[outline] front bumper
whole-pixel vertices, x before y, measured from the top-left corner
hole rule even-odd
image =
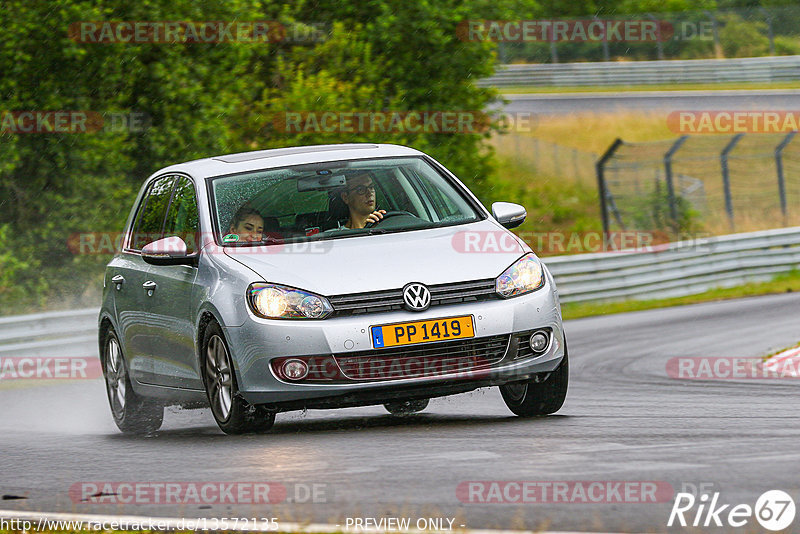
[[[315,407],[352,406],[387,402],[393,400],[442,396],[483,387],[529,379],[538,374],[554,371],[564,356],[564,338],[560,310],[550,277],[541,290],[515,298],[436,306],[422,312],[395,311],[333,318],[319,321],[273,320],[259,318],[252,314],[242,326],[225,328],[234,364],[240,393],[250,404],[268,404],[279,410]],[[459,315],[473,315],[475,328],[475,340],[504,335],[513,341],[513,334],[546,328],[551,330],[551,342],[542,355],[516,359],[516,346],[511,341],[501,358],[475,372],[460,371],[426,376],[383,380],[294,383],[278,379],[270,364],[271,359],[292,356],[334,356],[341,358],[371,350],[370,325],[451,317]]]

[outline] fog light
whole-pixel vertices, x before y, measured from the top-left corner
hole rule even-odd
[[[308,375],[308,365],[304,361],[296,359],[292,359],[284,362],[282,368],[283,375],[288,379],[293,380],[300,380],[304,378]]]
[[[534,353],[538,354],[544,352],[548,345],[548,337],[546,333],[542,332],[535,332],[531,337],[529,342],[530,346]]]

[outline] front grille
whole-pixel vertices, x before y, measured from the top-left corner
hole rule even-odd
[[[328,299],[334,309],[335,315],[342,316],[390,311],[404,309],[403,289],[398,289],[333,296]],[[495,279],[490,279],[443,284],[427,286],[431,293],[431,306],[468,302],[473,302],[498,298],[495,292]]]
[[[464,378],[477,378],[475,371],[486,369],[502,360],[508,349],[510,334],[489,337],[431,343],[431,344],[363,351],[334,356],[343,375],[350,380],[396,380],[410,378],[428,377],[454,373],[463,374]]]

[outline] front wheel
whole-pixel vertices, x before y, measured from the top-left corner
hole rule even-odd
[[[136,434],[149,434],[158,430],[162,426],[164,407],[160,403],[140,396],[132,388],[127,368],[118,338],[113,328],[109,327],[106,333],[103,345],[102,364],[108,398],[114,422],[123,433]]]
[[[569,373],[568,357],[565,338],[565,347],[564,356],[557,369],[550,373],[544,382],[531,381],[500,386],[500,391],[505,402],[509,409],[515,414],[522,417],[542,416],[554,413],[560,409],[564,403],[568,387]]]
[[[227,434],[236,434],[266,432],[274,425],[275,414],[260,407],[251,405],[240,396],[229,351],[221,329],[216,322],[211,322],[206,329],[203,338],[203,378],[212,413],[220,429]]]

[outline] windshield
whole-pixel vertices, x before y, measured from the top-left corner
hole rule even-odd
[[[467,223],[479,220],[481,216],[455,187],[421,157],[406,157],[318,163],[215,178],[211,187],[218,240],[224,245],[261,245],[281,242],[341,238],[377,233],[395,232]]]

